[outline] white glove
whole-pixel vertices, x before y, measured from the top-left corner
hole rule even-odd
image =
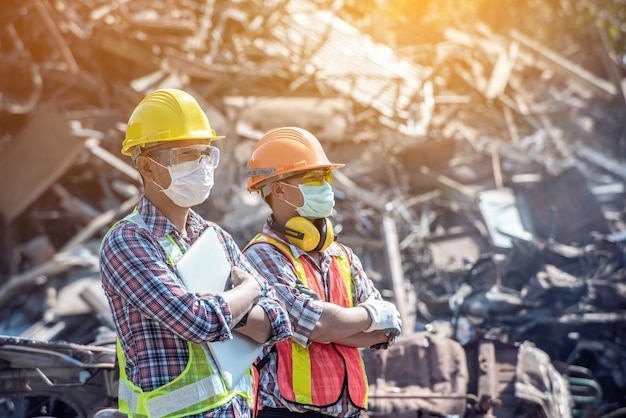
[[[396,336],[400,335],[402,328],[402,322],[398,311],[394,304],[383,300],[377,299],[376,300],[372,294],[365,302],[357,305],[366,308],[372,320],[371,324],[365,332],[379,331]]]

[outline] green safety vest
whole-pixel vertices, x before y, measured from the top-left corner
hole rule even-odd
[[[126,363],[119,338],[117,338],[117,355],[119,364],[120,376],[118,395],[119,410],[131,417],[141,418],[162,417],[174,418],[183,417],[211,410],[225,404],[236,396],[242,396],[252,405],[252,390],[250,372],[231,391],[227,390],[225,382],[219,373],[215,362],[206,345],[187,342],[189,357],[187,364],[183,372],[174,380],[151,391],[145,392],[128,379],[125,370]],[[167,255],[169,263],[174,267],[177,261],[182,257],[183,253],[171,236],[169,234],[157,239]],[[118,222],[129,221],[147,230],[147,226],[135,207],[133,212]]]

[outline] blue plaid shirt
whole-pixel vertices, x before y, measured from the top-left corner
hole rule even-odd
[[[171,236],[179,247],[185,252],[208,226],[215,229],[231,264],[238,266],[254,276],[261,285],[262,295],[258,303],[263,309],[271,322],[272,334],[271,343],[287,338],[291,335],[290,326],[287,314],[276,298],[275,292],[247,261],[231,236],[216,224],[205,220],[190,209],[186,227],[187,238],[146,198],[142,197],[136,208],[148,227],[148,231],[132,222],[120,222],[111,229],[103,242],[100,258],[100,266],[103,288],[110,304],[117,333],[120,338],[127,364],[127,375],[130,380],[145,391],[150,391],[171,381],[183,372],[188,360],[187,342],[199,343],[229,339],[233,336],[229,324],[232,318],[230,307],[220,295],[198,298],[186,289],[168,262],[167,256],[157,239],[167,234]],[[234,397],[232,402],[197,417],[249,417],[251,413],[246,400],[241,397]]]

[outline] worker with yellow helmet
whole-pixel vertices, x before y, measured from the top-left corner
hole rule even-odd
[[[290,327],[287,315],[272,289],[247,261],[231,236],[214,222],[207,221],[191,208],[204,202],[210,194],[220,154],[212,142],[219,139],[197,101],[186,92],[175,89],[162,89],[151,93],[140,102],[131,114],[121,152],[131,157],[143,180],[144,192],[133,212],[112,226],[103,240],[100,258],[102,284],[112,312],[118,338],[118,358],[120,366],[119,410],[131,417],[248,417],[253,415],[255,382],[252,371],[231,387],[220,373],[204,343],[230,339],[235,331],[262,343],[272,344],[290,336]],[[194,294],[187,290],[176,273],[176,263],[195,241],[209,228],[215,231],[232,268],[230,279],[234,288],[217,294]],[[207,280],[211,280],[211,272],[207,271]]]
[[[357,255],[347,246],[339,243],[336,239],[330,219],[335,204],[332,186],[332,171],[345,165],[330,162],[317,138],[311,132],[295,127],[284,127],[267,132],[255,145],[248,163],[247,184],[249,192],[259,192],[272,211],[261,232],[245,247],[244,252],[252,265],[266,277],[287,309],[292,328],[292,337],[276,343],[266,357],[259,362],[259,417],[356,417],[367,408],[367,380],[358,347],[387,348],[400,333],[402,325],[398,311],[392,303],[384,300],[364,271]]]

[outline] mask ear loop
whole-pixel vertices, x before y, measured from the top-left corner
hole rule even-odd
[[[170,175],[170,178],[172,178],[172,175],[169,167],[162,164],[157,161],[151,157],[145,155],[145,157],[153,162],[158,165],[167,170]],[[152,179],[152,183],[156,185],[160,190],[162,192],[163,192],[167,189],[157,183],[153,180]]]
[[[279,184],[293,188],[297,188],[297,189],[301,190],[299,186],[298,186],[283,182],[284,181],[278,181]],[[299,209],[303,207],[304,206],[297,206],[294,204],[285,199],[283,201],[292,207],[296,209]]]

